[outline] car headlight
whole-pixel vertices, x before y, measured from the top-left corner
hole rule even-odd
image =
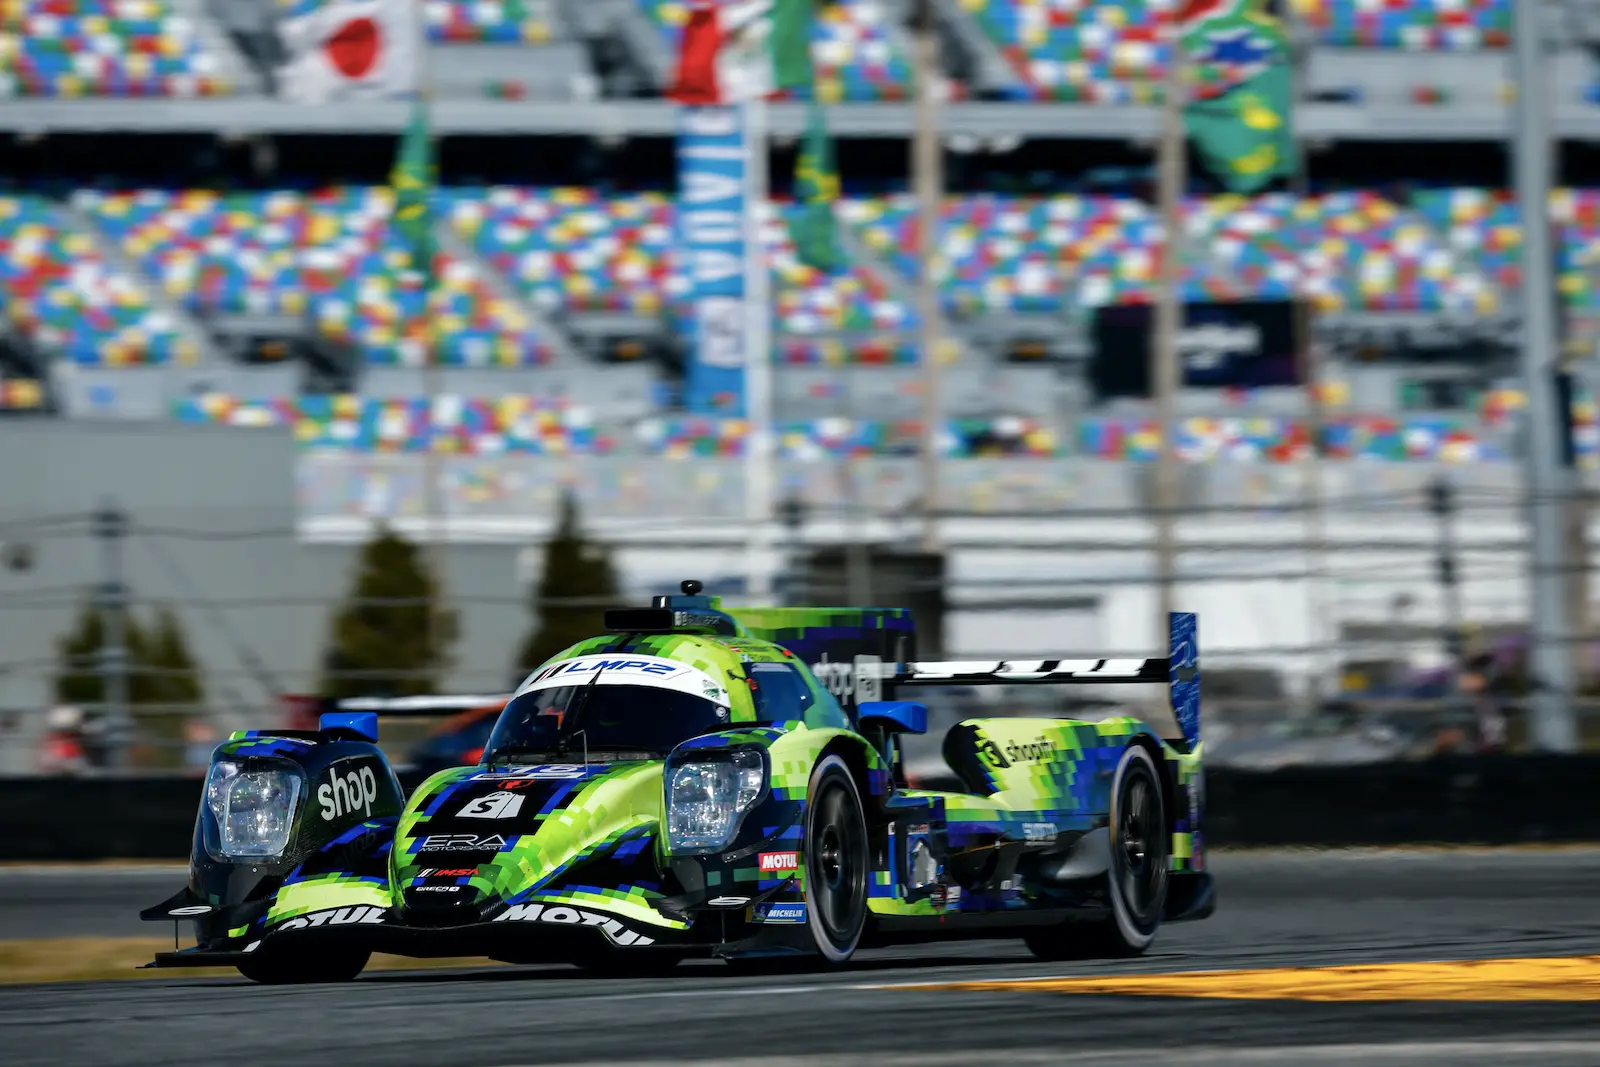
[[[222,857],[233,859],[266,859],[279,857],[287,847],[302,793],[302,775],[290,770],[244,770],[237,762],[217,761],[210,770],[206,786],[205,801],[215,820],[216,840],[207,839],[209,849]]]
[[[767,769],[764,754],[757,749],[738,749],[697,755],[690,760],[669,767],[667,786],[667,827],[670,850],[674,852],[714,851],[727,847],[735,837],[743,816],[766,794]]]

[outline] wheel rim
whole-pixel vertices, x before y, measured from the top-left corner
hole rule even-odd
[[[829,785],[820,797],[814,829],[813,850],[808,862],[808,877],[815,880],[809,895],[829,941],[841,948],[853,941],[861,919],[861,902],[864,897],[865,869],[861,859],[864,839],[859,819],[851,818],[852,811],[846,791],[838,785]]]
[[[1155,786],[1143,768],[1130,768],[1119,807],[1116,848],[1119,870],[1119,888],[1131,917],[1140,925],[1154,924],[1166,877],[1166,849],[1163,841],[1159,798]]]

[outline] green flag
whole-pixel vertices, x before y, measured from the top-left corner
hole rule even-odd
[[[414,104],[411,121],[405,133],[391,178],[396,200],[394,224],[406,245],[413,267],[424,274],[431,289],[436,251],[431,200],[435,179],[433,148],[428,128],[426,102],[418,99]]]
[[[845,269],[845,258],[839,246],[834,207],[839,195],[839,180],[831,141],[827,133],[824,108],[813,99],[808,106],[808,128],[797,161],[793,192],[800,205],[792,226],[792,234],[800,261],[817,270],[832,274]]]
[[[1289,42],[1277,20],[1246,7],[1225,5],[1214,15],[1189,22],[1181,43],[1194,68],[1193,94],[1185,109],[1186,128],[1207,168],[1234,193],[1253,193],[1278,177],[1292,174],[1294,163],[1293,138],[1290,117],[1293,88]]]

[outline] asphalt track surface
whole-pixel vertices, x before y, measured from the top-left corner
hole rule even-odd
[[[844,972],[748,978],[712,962],[687,964],[670,979],[592,979],[568,968],[538,967],[368,974],[351,985],[287,988],[173,974],[139,981],[0,987],[0,1062],[7,1064],[315,1064],[478,1067],[520,1064],[694,1063],[717,1067],[1001,1067],[1027,1065],[1311,1064],[1600,1067],[1600,1014],[1595,1003],[1528,1000],[1495,1002],[1240,1000],[905,988],[971,980],[1557,956],[1600,955],[1600,850],[1545,852],[1380,852],[1218,855],[1212,863],[1220,884],[1219,912],[1209,921],[1168,927],[1150,954],[1136,961],[1054,964],[1032,961],[1019,941],[970,942],[868,952]],[[175,888],[174,871],[80,871],[0,869],[0,938],[159,934],[129,916]]]

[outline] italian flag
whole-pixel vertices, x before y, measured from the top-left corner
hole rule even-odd
[[[775,92],[810,85],[813,78],[810,50],[813,0],[696,0],[682,37],[675,82],[668,95],[680,103],[696,105],[724,104],[763,98]]]

